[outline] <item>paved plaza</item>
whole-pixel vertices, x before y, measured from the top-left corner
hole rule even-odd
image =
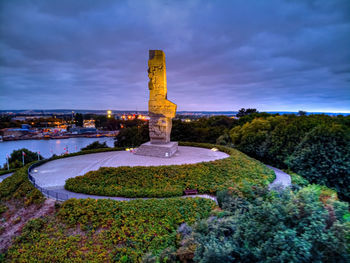
[[[180,146],[178,152],[170,158],[164,158],[136,155],[127,151],[119,151],[90,154],[64,158],[48,162],[32,170],[31,174],[34,178],[37,185],[44,188],[55,188],[64,186],[67,179],[82,175],[90,171],[97,170],[101,167],[139,166],[149,166],[172,165],[191,164],[212,161],[229,157],[228,154],[218,151],[213,151],[209,149],[194,147]]]

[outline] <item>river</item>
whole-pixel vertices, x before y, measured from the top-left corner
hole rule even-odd
[[[65,152],[67,148],[69,153],[80,151],[80,149],[85,147],[95,141],[106,142],[109,147],[114,147],[114,138],[109,137],[95,138],[87,138],[81,137],[79,138],[58,139],[40,140],[26,140],[8,141],[0,142],[0,166],[3,166],[6,162],[6,154],[10,155],[13,151],[18,149],[25,148],[31,151],[35,152],[39,152],[43,157],[48,158],[54,154],[59,155]]]

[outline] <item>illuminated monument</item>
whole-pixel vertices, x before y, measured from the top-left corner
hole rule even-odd
[[[160,157],[170,157],[177,151],[178,143],[170,141],[170,136],[172,125],[172,118],[174,118],[176,113],[176,105],[167,99],[167,87],[166,74],[165,55],[163,51],[159,50],[149,50],[148,72],[149,80],[148,86],[150,91],[149,106],[149,117],[150,115],[149,128],[150,142],[141,145],[136,152],[136,154],[141,155]]]

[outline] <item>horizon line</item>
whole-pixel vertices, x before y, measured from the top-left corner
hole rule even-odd
[[[53,109],[47,108],[49,109],[0,109],[0,111],[56,111],[105,111],[109,110],[114,111],[135,111],[146,112],[149,110],[142,110],[136,109],[128,110],[124,109],[120,110],[112,109],[69,109],[59,108]],[[266,112],[295,112],[304,111],[308,113],[345,113],[350,114],[350,111],[314,111],[300,110],[296,111],[290,110],[259,110],[255,108],[243,108],[246,109],[256,109],[259,113]],[[179,112],[237,112],[240,110],[179,110],[181,111],[176,111]]]

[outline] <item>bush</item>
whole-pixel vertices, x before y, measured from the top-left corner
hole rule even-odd
[[[21,201],[27,206],[33,204],[38,204],[43,203],[45,199],[41,192],[32,185],[28,179],[27,169],[31,165],[27,163],[27,165],[19,169],[11,176],[3,180],[0,184],[0,200],[9,200],[13,198]]]
[[[25,153],[24,160],[24,164],[27,164],[38,160],[38,154],[29,150],[25,148],[21,148],[23,149],[15,150],[13,151],[10,156],[9,161],[10,167],[11,169],[18,168],[23,166],[22,157],[22,153]],[[39,155],[39,156],[41,160],[44,159],[43,156]],[[4,168],[6,166],[8,165],[4,164]]]
[[[201,198],[170,198],[161,200],[136,200],[128,202],[120,202],[112,200],[76,199],[71,199],[63,203],[56,216],[42,219],[36,219],[29,222],[25,227],[22,234],[8,251],[6,259],[10,262],[63,262],[67,261],[84,262],[140,262],[143,255],[149,252],[158,255],[163,249],[176,246],[177,238],[176,230],[180,224],[186,222],[191,225],[197,220],[208,217],[211,210],[215,205],[213,201]]]
[[[298,174],[291,172],[293,171],[288,170],[285,172],[291,176],[291,181],[293,185],[295,185],[303,187],[308,185],[309,183],[309,181],[305,179],[305,178]]]
[[[247,185],[266,185],[274,179],[274,173],[264,165],[231,148],[221,146],[217,146],[220,150],[230,154],[231,156],[227,158],[210,162],[206,162],[188,165],[153,166],[147,167],[125,167],[109,168],[103,167],[96,171],[91,171],[84,175],[66,180],[65,189],[70,191],[96,195],[134,197],[161,197],[182,196],[185,189],[197,189],[199,194],[215,194],[217,191],[225,189],[231,186],[244,187]],[[212,148],[215,146],[210,144],[190,143],[181,143],[185,146],[188,145],[208,148]]]
[[[187,243],[195,247],[195,251],[192,255],[195,262],[350,262],[350,245],[349,241],[350,229],[350,224],[346,222],[349,207],[347,203],[337,201],[330,190],[326,199],[324,197],[328,192],[325,188],[318,186],[311,186],[294,193],[289,190],[275,195],[275,197],[249,203],[244,214],[237,210],[229,215],[222,218],[211,218],[197,223],[191,235],[180,242],[184,245],[181,250],[186,250]],[[224,204],[229,207],[236,206],[232,204]]]

